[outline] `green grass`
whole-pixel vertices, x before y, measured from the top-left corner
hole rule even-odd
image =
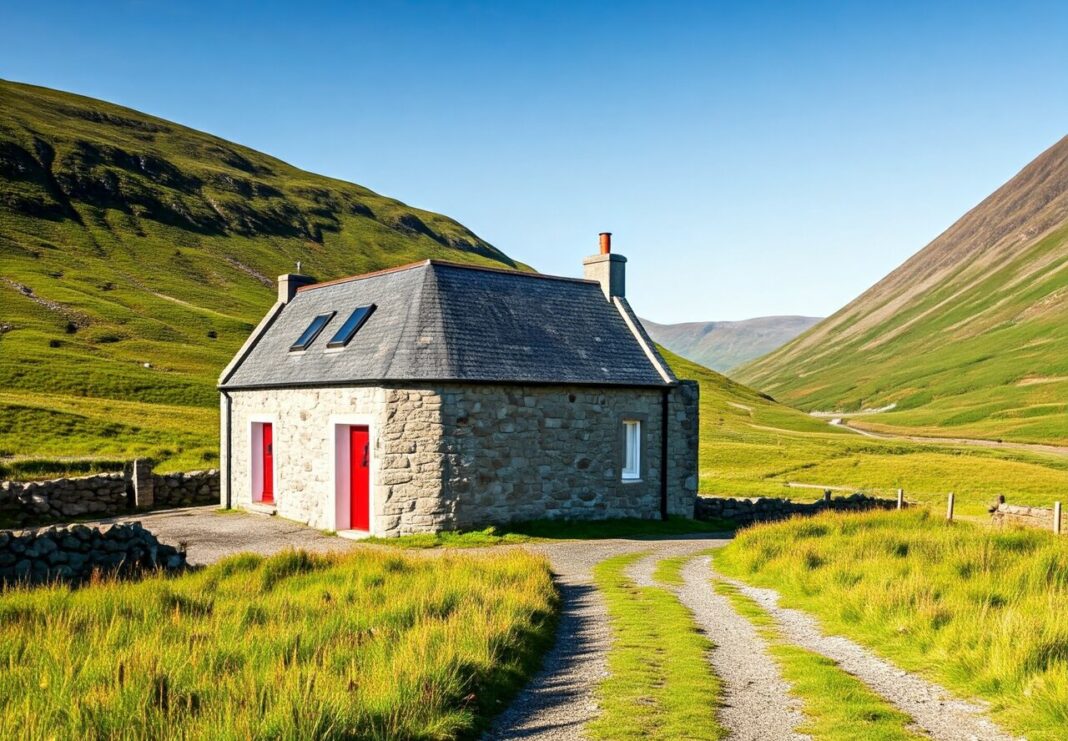
[[[446,217],[410,207],[361,186],[305,172],[272,157],[201,132],[99,100],[0,80],[0,343],[0,419],[0,457],[157,457],[173,468],[198,468],[214,462],[218,447],[216,378],[275,299],[274,278],[302,261],[302,270],[323,279],[364,272],[431,257],[502,267],[522,267],[458,223]],[[13,284],[29,287],[30,297]]]
[[[850,515],[829,514],[747,529],[716,555],[717,568],[725,574],[781,592],[784,604],[815,614],[826,630],[849,636],[905,669],[922,673],[965,697],[976,696],[989,701],[992,715],[1003,725],[1034,740],[1063,738],[1068,722],[1068,540],[1045,532],[1017,530],[998,531],[966,523],[949,525],[922,512]]]
[[[734,531],[736,525],[732,522],[720,520],[704,522],[673,516],[668,521],[630,518],[585,521],[579,520],[538,520],[484,528],[480,530],[425,533],[384,538],[374,537],[363,539],[360,543],[419,549],[443,547],[460,548],[472,548],[516,544],[535,541],[602,539],[615,538],[636,538]]]
[[[8,591],[0,595],[0,724],[26,738],[404,738],[445,739],[474,736],[535,669],[551,640],[557,599],[545,561],[523,553],[498,554],[492,559],[453,556],[431,559],[368,551],[344,556],[314,556],[294,551],[266,559],[246,554],[178,578],[154,577],[139,583],[95,583],[78,591],[59,586]]]
[[[853,741],[860,738],[869,741],[906,741],[926,737],[908,730],[912,719],[875,693],[860,681],[839,667],[836,662],[822,655],[785,642],[771,616],[754,601],[739,592],[733,585],[718,580],[714,586],[716,591],[728,598],[737,612],[750,620],[769,644],[769,650],[790,686],[792,695],[800,699],[807,722],[796,730],[818,741]]]
[[[609,675],[597,689],[602,713],[587,726],[587,734],[594,739],[722,739],[727,734],[715,718],[722,688],[706,660],[711,643],[699,633],[690,613],[669,590],[653,587],[638,587],[625,576],[625,568],[647,554],[637,553],[607,559],[594,568],[594,578],[607,603],[613,638],[608,657]]]
[[[662,350],[678,376],[697,380],[701,387],[700,491],[707,495],[784,497],[806,502],[820,497],[819,490],[787,487],[787,482],[836,487],[840,486],[893,498],[897,488],[904,488],[909,501],[941,506],[948,491],[955,491],[960,514],[985,515],[987,506],[1001,493],[1014,503],[1046,505],[1068,494],[1068,457],[1024,452],[877,440],[831,426],[824,421],[778,403],[719,374]]]

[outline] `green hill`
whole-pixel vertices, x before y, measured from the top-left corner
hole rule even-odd
[[[1068,457],[1014,450],[992,450],[960,445],[890,441],[864,437],[779,403],[730,379],[660,348],[678,377],[697,380],[701,388],[700,492],[711,495],[785,497],[801,501],[818,499],[824,486],[842,490],[835,494],[862,491],[893,498],[897,488],[905,489],[909,501],[942,506],[949,491],[956,492],[958,513],[973,516],[985,515],[987,507],[1000,493],[1016,504],[1047,505],[1064,497],[1068,473]]]
[[[719,372],[729,373],[731,369],[771,352],[819,322],[819,318],[796,316],[769,316],[737,321],[694,322],[671,324],[659,324],[646,319],[641,320],[644,327],[654,341],[667,347],[681,356]]]
[[[274,277],[301,262],[303,271],[324,278],[363,272],[430,257],[510,267],[517,263],[450,218],[412,208],[354,184],[319,176],[239,145],[135,111],[77,95],[0,80],[0,420],[0,460],[33,456],[52,458],[158,456],[181,468],[213,463],[217,423],[215,378],[275,298]]]
[[[914,434],[1012,440],[1033,443],[1068,443],[1068,136],[1050,148],[916,255],[843,309],[778,350],[737,370],[736,378],[800,409],[842,412],[892,408],[851,421],[852,426]]]

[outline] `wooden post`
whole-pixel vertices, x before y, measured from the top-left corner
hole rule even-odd
[[[1054,503],[1053,514],[1053,531],[1055,535],[1060,535],[1062,531],[1061,522],[1062,509],[1060,500]]]
[[[953,518],[954,510],[954,504],[955,496],[953,492],[950,492],[948,496],[947,513],[946,517],[947,521],[952,522]]]
[[[832,491],[829,489],[825,489],[823,493],[824,495],[824,502],[830,504],[832,497]]]
[[[903,509],[904,505],[904,498],[903,489],[899,488],[897,490],[897,509],[899,510]]]

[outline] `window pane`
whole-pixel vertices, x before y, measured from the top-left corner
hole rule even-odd
[[[375,309],[375,304],[368,306],[356,308],[329,342],[327,348],[334,348],[345,347]]]
[[[336,312],[316,316],[297,340],[290,348],[290,351],[304,350],[309,347],[318,335],[335,314]]]
[[[624,439],[625,445],[622,477],[626,479],[636,479],[640,477],[640,422],[635,420],[624,420]]]

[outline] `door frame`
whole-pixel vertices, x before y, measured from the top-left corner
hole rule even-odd
[[[272,444],[278,440],[278,425],[277,414],[253,414],[248,419],[248,427],[247,438],[249,442],[249,502],[257,504],[261,502],[263,462],[262,457],[262,424],[268,424],[272,425]],[[270,506],[277,507],[279,499],[279,460],[275,450],[273,455],[272,486],[274,501]]]
[[[349,427],[367,427],[369,444],[368,467],[368,490],[370,518],[368,535],[375,535],[377,520],[375,489],[377,475],[376,456],[376,427],[370,415],[353,415],[331,415],[329,422],[332,438],[330,467],[332,480],[332,495],[328,517],[335,531],[348,531],[351,527],[351,514],[349,510],[351,499],[350,434]],[[365,531],[353,531],[361,533]]]

